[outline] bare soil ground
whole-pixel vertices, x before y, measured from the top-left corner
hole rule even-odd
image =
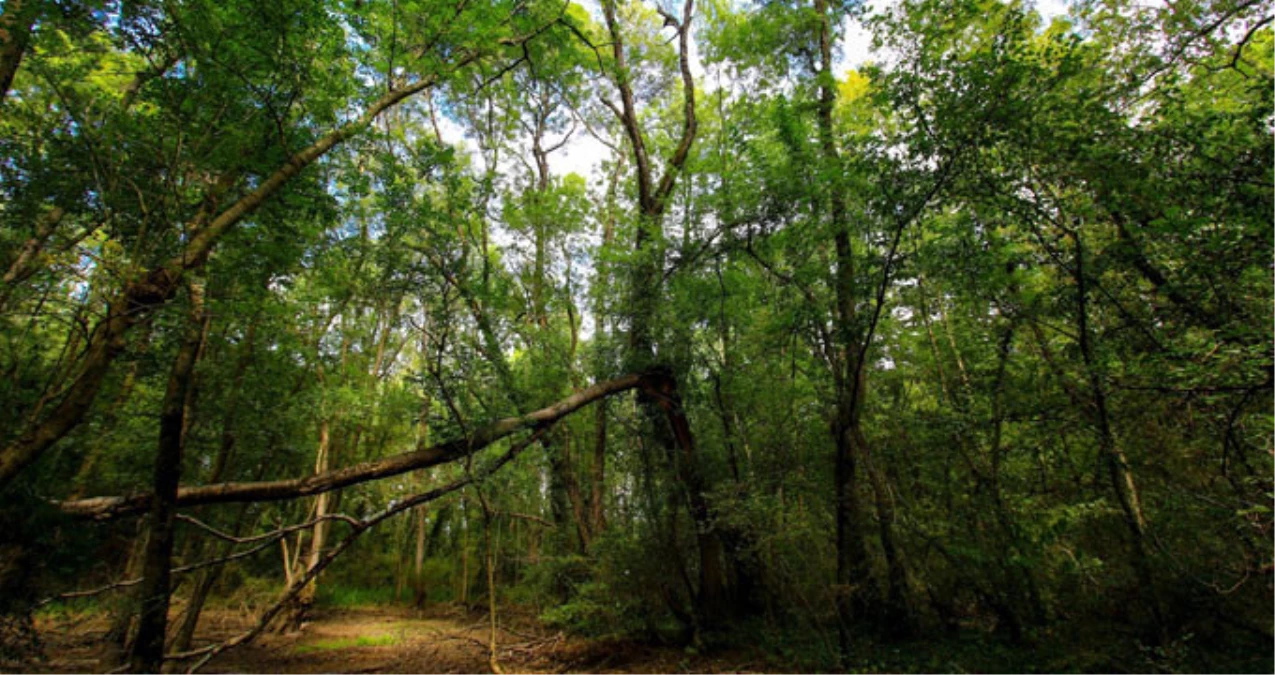
[[[489,673],[486,615],[448,607],[435,607],[422,613],[395,607],[369,607],[351,609],[318,609],[301,631],[283,635],[269,633],[250,643],[220,654],[200,672],[213,673]],[[738,654],[691,655],[677,648],[649,646],[627,642],[589,640],[546,631],[527,618],[510,617],[498,637],[499,664],[505,672],[544,673],[587,672],[594,673],[745,672],[761,666]],[[97,617],[42,619],[37,622],[45,658],[11,666],[7,672],[109,672],[112,667],[101,639],[106,629],[105,619]],[[205,611],[194,648],[225,640],[249,628],[254,620],[249,614],[227,610]]]

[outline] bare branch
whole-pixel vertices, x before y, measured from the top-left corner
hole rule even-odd
[[[180,488],[176,502],[180,506],[213,503],[275,501],[299,498],[456,460],[486,447],[520,430],[550,424],[594,401],[635,388],[654,386],[659,376],[655,373],[628,375],[593,385],[550,406],[519,417],[505,418],[482,427],[465,437],[390,457],[300,478],[257,482],[229,483]],[[140,493],[126,496],[100,497],[60,503],[60,509],[69,515],[104,520],[145,511],[151,499],[150,493]]]

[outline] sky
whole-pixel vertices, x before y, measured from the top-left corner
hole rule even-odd
[[[574,172],[587,178],[592,186],[599,178],[599,168],[609,151],[604,145],[581,130],[575,134],[562,149],[550,157],[550,167],[555,176],[564,176]],[[871,49],[872,37],[871,31],[858,18],[847,18],[842,28],[842,36],[838,44],[838,56],[836,67],[839,72],[860,67],[865,63],[886,55],[874,54]],[[1067,13],[1067,0],[1036,0],[1035,5],[1046,26],[1056,17]],[[705,71],[693,40],[691,46],[691,59],[692,71],[701,86],[707,88],[714,83],[703,77]],[[870,5],[871,9],[888,8],[898,0],[878,0]],[[594,2],[582,3],[600,21],[601,17]],[[472,150],[474,146],[471,140],[467,145]]]

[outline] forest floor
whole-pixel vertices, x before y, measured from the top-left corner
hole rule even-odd
[[[396,607],[318,608],[300,631],[287,634],[267,633],[252,643],[231,649],[211,661],[201,673],[490,673],[487,643],[489,636],[485,614],[442,605],[422,612]],[[593,673],[746,672],[765,667],[741,653],[715,653],[710,657],[688,654],[685,650],[626,642],[582,639],[542,630],[533,620],[504,616],[498,638],[498,655],[503,671],[535,673],[589,672]],[[44,617],[36,620],[45,658],[22,664],[18,672],[106,672],[111,670],[101,638],[107,628],[103,616]],[[231,610],[206,610],[193,647],[223,641],[250,628],[253,622],[252,614]]]

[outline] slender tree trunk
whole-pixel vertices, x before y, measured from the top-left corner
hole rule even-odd
[[[416,510],[415,523],[415,551],[412,580],[413,604],[418,610],[425,606],[427,595],[423,576],[426,553],[426,529],[428,525],[427,514],[423,506]],[[422,395],[420,417],[417,426],[417,447],[428,447],[430,440],[430,413],[432,405],[432,396],[427,392]],[[426,308],[419,338],[420,357],[423,363],[429,359],[430,339],[428,326],[429,312]],[[417,473],[423,485],[428,476],[427,472],[423,471]],[[435,517],[436,525],[441,523],[441,514]]]
[[[16,256],[0,280],[0,312],[5,308],[16,284],[32,275],[36,270],[32,263],[65,215],[65,210],[60,207],[55,207],[38,217],[35,234],[24,243]]]
[[[141,588],[135,587],[123,590],[114,608],[110,625],[103,639],[107,646],[107,662],[116,665],[124,665],[133,646],[131,638],[135,633],[135,623],[138,611]],[[124,569],[123,578],[133,579],[142,577],[150,525],[145,517],[137,520],[137,527]]]
[[[200,570],[194,584],[180,623],[173,638],[171,649],[175,652],[189,651],[206,600],[219,578],[224,565],[215,565]],[[227,556],[234,546],[229,542],[220,542],[220,545],[210,545],[204,548],[207,558],[219,558]],[[231,530],[231,535],[238,536],[242,528],[244,519],[248,509],[248,504],[241,504],[238,510],[234,526]]]
[[[298,594],[292,615],[287,623],[287,627],[294,630],[299,629],[302,622],[313,605],[317,593],[318,581],[317,577],[308,583]],[[330,419],[325,417],[320,423],[319,432],[319,446],[316,454],[315,471],[317,475],[330,469],[331,425]],[[325,520],[319,520],[313,527],[305,571],[313,569],[321,559],[329,523]],[[327,515],[330,502],[330,492],[325,492],[316,496],[315,501],[314,518],[322,518]],[[300,555],[299,548],[295,555]]]
[[[1077,313],[1077,328],[1080,351],[1091,391],[1093,415],[1099,438],[1099,451],[1105,462],[1111,483],[1129,530],[1134,566],[1142,592],[1146,595],[1158,631],[1163,629],[1163,620],[1155,594],[1154,577],[1148,546],[1147,523],[1142,509],[1140,494],[1126,455],[1119,445],[1111,425],[1104,382],[1094,354],[1091,331],[1088,321],[1087,280],[1084,264],[1084,247],[1078,231],[1071,231],[1071,236],[1075,246],[1074,278],[1076,283]]]
[[[462,513],[461,534],[462,569],[460,583],[460,603],[464,606],[468,606],[469,572],[469,520],[467,511]]]
[[[244,379],[252,358],[255,339],[255,324],[250,324],[238,357],[227,403],[227,409],[222,421],[221,442],[208,479],[209,483],[214,484],[224,479],[236,443],[235,422]],[[218,565],[201,570],[197,577],[181,623],[174,639],[172,649],[177,652],[189,650],[203,607],[208,595],[220,576],[223,566]],[[223,542],[219,546],[211,542],[204,547],[205,557],[221,557],[227,555],[232,547],[229,542]],[[237,534],[247,511],[246,503],[239,508],[233,532]],[[280,543],[286,548],[286,537]]]
[[[706,494],[706,485],[695,460],[694,442],[673,382],[672,374],[657,356],[655,348],[662,296],[664,256],[663,216],[697,133],[694,82],[690,67],[689,40],[694,11],[693,0],[683,2],[681,20],[666,12],[664,21],[676,29],[683,99],[683,125],[680,139],[661,176],[655,181],[630,81],[625,42],[617,18],[615,1],[603,1],[602,10],[611,41],[614,70],[611,76],[622,101],[619,107],[607,102],[623,126],[635,166],[638,192],[639,216],[634,248],[636,258],[630,270],[628,364],[640,371],[664,369],[663,392],[645,391],[639,397],[653,445],[663,448],[685,491],[691,516],[695,523],[700,560],[700,585],[696,600],[699,624],[710,624],[723,607],[725,591],[721,542],[714,528]],[[656,398],[671,393],[671,398]]]
[[[177,492],[180,476],[184,440],[183,431],[186,427],[187,397],[203,335],[203,288],[196,280],[188,284],[190,304],[190,317],[173,365],[162,405],[159,442],[154,474],[154,493],[150,514],[150,536],[147,543],[142,583],[139,588],[141,609],[137,635],[130,659],[130,669],[135,672],[159,672],[162,666],[170,595],[170,574]]]
[[[498,654],[498,626],[495,577],[495,549],[493,539],[492,514],[489,503],[479,487],[477,491],[483,514],[484,534],[484,565],[486,576],[487,594],[489,618],[489,636],[488,645],[489,665],[492,673],[500,675],[504,672],[499,663]]]
[[[590,478],[590,501],[589,527],[594,537],[602,533],[606,526],[605,513],[605,486],[607,443],[607,406],[605,401],[600,401],[595,412],[595,436],[593,456]]]
[[[415,515],[415,542],[414,561],[412,578],[413,582],[413,596],[414,604],[418,609],[424,607],[426,591],[423,576],[426,546],[426,536],[428,524],[425,510],[418,508]]]
[[[839,178],[841,160],[836,145],[832,119],[836,96],[832,59],[833,27],[827,0],[815,0],[815,10],[819,17],[820,89],[818,120],[825,172],[834,177],[827,190],[837,263],[835,272],[837,363],[838,371],[835,375],[837,396],[836,417],[833,427],[835,450],[835,480],[837,559],[837,601],[841,655],[844,664],[851,649],[849,627],[855,619],[862,618],[877,595],[871,576],[865,541],[865,518],[858,491],[858,470],[867,445],[861,426],[865,369],[860,361],[863,353],[857,328],[854,256],[847,220],[846,197]]]

